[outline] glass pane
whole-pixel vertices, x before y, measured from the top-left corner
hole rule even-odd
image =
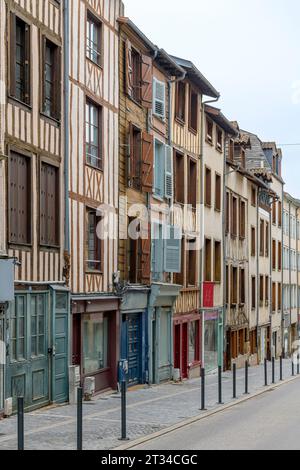
[[[16,340],[12,339],[14,340],[11,340],[11,359],[15,361],[16,359],[17,361],[16,346]]]
[[[161,315],[160,326],[161,330],[160,353],[160,367],[169,365],[170,359],[169,355],[170,347],[169,321],[169,317],[168,312],[162,310]]]
[[[24,337],[23,339],[19,339],[18,344],[18,359],[21,360],[19,359],[24,359],[25,357],[25,344]]]
[[[196,341],[197,337],[196,330],[196,322],[191,322],[189,326],[189,363],[191,364],[195,361],[196,357]]]
[[[108,357],[108,320],[102,317],[104,315],[92,315],[84,321],[84,373],[86,374],[91,373],[107,368],[108,364],[107,355]]]
[[[45,355],[45,339],[44,335],[40,335],[38,338],[38,355]]]
[[[37,337],[35,336],[31,338],[31,356],[36,356],[37,354]]]

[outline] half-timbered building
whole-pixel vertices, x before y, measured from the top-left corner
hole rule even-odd
[[[65,402],[68,398],[68,292],[65,285],[64,236],[64,110],[62,97],[63,59],[63,3],[49,0],[25,2],[0,0],[1,101],[0,136],[1,155],[0,172],[1,200],[6,202],[1,207],[0,251],[15,261],[14,279],[15,299],[9,306],[6,325],[7,356],[5,397],[8,401],[12,398],[15,409],[17,396],[24,396],[26,409],[32,409],[53,402]]]
[[[70,51],[69,74],[70,87],[69,122],[70,149],[69,156],[69,187],[71,235],[71,273],[73,344],[73,364],[80,366],[82,382],[87,377],[94,377],[96,392],[109,388],[115,388],[117,384],[117,362],[119,358],[119,299],[114,293],[113,287],[117,272],[117,260],[118,246],[117,242],[118,178],[119,171],[118,162],[119,151],[118,124],[119,102],[119,26],[117,20],[123,13],[123,3],[119,0],[72,0],[69,13],[70,31]],[[101,236],[101,223],[105,228]]]

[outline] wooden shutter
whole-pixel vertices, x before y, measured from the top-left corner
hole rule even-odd
[[[125,43],[125,78],[126,76],[125,85],[126,89],[125,90],[126,94],[132,98],[133,94],[133,76],[132,55],[132,46],[129,40],[127,39]]]
[[[147,108],[151,109],[152,107],[153,85],[153,78],[152,61],[151,57],[144,55],[142,57],[142,80],[141,89],[142,89],[141,93],[142,105]]]
[[[11,13],[10,16],[10,55],[9,59],[10,63],[10,95],[15,98],[16,88],[16,18],[15,14]]]
[[[29,25],[25,23],[25,89],[24,87],[25,95],[25,102],[26,104],[30,104],[31,98],[31,85],[30,87],[31,79],[30,63],[31,55],[31,30]]]
[[[144,234],[141,241],[141,279],[143,284],[149,285],[151,280],[151,226],[152,225],[148,224],[147,234]]]
[[[47,210],[46,208],[47,206],[46,202],[47,196],[46,197],[47,192],[47,170],[46,165],[42,164],[41,167],[40,190],[40,243],[43,245],[47,243]]]
[[[173,160],[173,153],[172,149],[173,148],[166,144],[165,149],[165,160],[166,158],[165,165],[165,195],[166,199],[172,199],[174,195],[174,181]]]
[[[57,120],[61,120],[61,101],[62,97],[61,93],[62,85],[61,81],[62,79],[61,65],[62,57],[62,52],[61,47],[55,47],[54,64],[54,87],[53,108],[54,116]],[[100,140],[100,135],[101,123],[102,121],[99,117],[99,142]]]
[[[152,193],[153,187],[153,156],[154,149],[153,138],[149,133],[143,132],[142,135],[142,190],[148,193]]]
[[[30,159],[24,156],[12,152],[10,160],[10,216],[9,220],[10,228],[10,243],[29,244],[31,241],[31,204],[30,181]]]
[[[153,111],[155,115],[163,119],[165,118],[165,106],[166,94],[165,83],[161,82],[156,79],[154,79],[154,107]]]
[[[167,236],[165,242],[165,251],[164,268],[165,272],[170,273],[180,274],[182,265],[181,257],[182,255],[181,251],[182,243],[182,233],[180,228],[175,226],[167,226]]]
[[[58,245],[58,222],[59,218],[58,213],[58,198],[57,194],[58,190],[58,169],[54,166],[43,163],[41,167],[41,178],[40,201],[40,242],[44,245],[54,246]]]

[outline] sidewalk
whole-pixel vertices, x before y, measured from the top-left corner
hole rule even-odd
[[[128,435],[132,440],[157,432],[182,421],[200,415],[200,380],[196,379],[180,384],[169,383],[164,385],[142,388],[128,393],[127,404]],[[56,407],[49,407],[25,415],[25,450],[71,450],[76,449],[76,406],[67,405]],[[83,434],[85,450],[108,450],[122,445],[119,440],[120,434],[120,396],[116,394],[101,396],[89,403],[83,404],[84,424]],[[17,449],[16,433],[17,427],[16,417],[0,421],[0,450]],[[217,409],[218,393],[217,375],[209,375],[206,379],[206,408],[210,410]],[[253,393],[264,389],[264,366],[249,368],[249,392]],[[232,402],[232,372],[226,372],[223,376],[223,400],[224,404]],[[237,370],[237,394],[238,398],[244,394],[244,370]],[[291,378],[291,360],[285,360],[283,366],[283,379]],[[276,382],[279,382],[279,362],[276,362]],[[270,362],[268,368],[268,380],[270,385],[272,378]]]

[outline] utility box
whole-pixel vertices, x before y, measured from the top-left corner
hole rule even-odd
[[[0,258],[0,303],[10,302],[14,301],[14,259]]]

